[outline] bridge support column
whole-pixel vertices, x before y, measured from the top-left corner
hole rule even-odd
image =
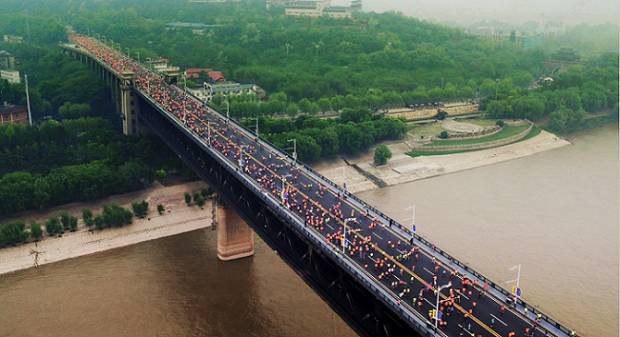
[[[220,260],[225,261],[229,261],[251,256],[254,254],[254,233],[251,228],[247,225],[235,211],[225,205],[220,201],[215,205],[216,209],[215,215],[217,226],[217,255]]]
[[[138,123],[138,116],[139,110],[138,97],[136,97],[131,89],[128,85],[122,83],[119,85],[120,93],[119,91],[120,108],[120,112],[122,117],[123,123],[123,133],[126,135],[133,135],[139,133],[140,129]]]

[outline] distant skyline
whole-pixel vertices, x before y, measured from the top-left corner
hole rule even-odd
[[[441,22],[453,22],[461,24],[473,23],[486,20],[494,20],[512,23],[524,23],[528,21],[559,21],[569,24],[576,24],[584,22],[593,24],[604,23],[618,23],[620,10],[620,0],[466,0],[457,1],[453,0],[363,0],[364,10],[380,12],[392,10],[400,11],[407,15],[423,19]],[[332,0],[336,4],[348,4],[350,0]]]

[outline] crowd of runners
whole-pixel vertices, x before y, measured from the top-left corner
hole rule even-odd
[[[541,325],[541,315],[533,316],[519,312],[511,305],[492,295],[489,291],[489,285],[466,277],[442,262],[424,248],[415,244],[413,238],[406,238],[398,234],[391,228],[392,224],[362,205],[349,200],[347,193],[331,187],[310,174],[300,165],[260,142],[255,136],[240,128],[176,86],[168,84],[163,77],[93,38],[72,33],[71,40],[120,74],[130,71],[134,74],[134,86],[163,110],[175,117],[210,147],[222,155],[295,216],[309,229],[318,234],[337,251],[346,256],[385,288],[400,305],[410,310],[430,324],[438,326],[438,333],[447,336],[504,336],[508,337],[525,336],[530,337],[557,336]]]

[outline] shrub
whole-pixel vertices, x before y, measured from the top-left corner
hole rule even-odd
[[[497,126],[501,128],[503,128],[505,126],[505,122],[502,120],[498,120],[496,123]]]
[[[68,230],[75,231],[77,230],[77,217],[73,216],[64,210],[60,215],[60,221],[64,230]]]
[[[155,175],[157,179],[161,182],[167,177],[167,172],[163,169],[159,169],[155,171]]]
[[[202,208],[203,207],[205,203],[205,199],[201,193],[196,192],[193,196],[194,203],[198,206]]]
[[[49,235],[54,235],[59,233],[62,231],[62,227],[57,217],[53,217],[48,219],[45,224],[46,230]]]
[[[145,218],[148,213],[148,209],[149,205],[148,202],[147,202],[143,200],[142,202],[136,202],[132,203],[132,206],[133,212],[135,216],[141,218]]]
[[[100,230],[104,228],[105,228],[105,222],[103,216],[104,215],[97,215],[96,217],[95,215],[93,222],[96,228]]]
[[[41,239],[43,233],[42,232],[41,226],[39,223],[33,222],[30,227],[30,233],[32,238],[38,241],[39,240]]]
[[[388,147],[382,144],[375,149],[374,157],[374,161],[375,165],[385,165],[390,158],[391,158],[392,154]]]
[[[25,224],[20,221],[4,224],[0,224],[0,246],[13,245],[24,242],[27,238],[28,234],[25,230]]]
[[[215,191],[210,187],[206,188],[203,188],[201,191],[202,196],[206,199],[209,199],[214,195]]]
[[[82,210],[82,215],[84,223],[89,227],[93,226],[94,224],[93,214],[91,210],[86,208]]]
[[[159,215],[163,215],[165,211],[165,207],[161,204],[158,204],[157,206],[157,210],[159,214]]]
[[[441,110],[437,113],[436,118],[438,120],[444,120],[448,115],[447,111]]]
[[[191,204],[191,199],[192,201],[191,195],[187,192],[185,192],[184,194],[185,204],[186,202],[187,206],[190,206]]]
[[[445,131],[441,131],[440,135],[439,133],[439,138],[443,139],[447,139],[449,136],[448,132],[444,130]]]
[[[103,221],[106,227],[121,227],[124,225],[131,224],[133,215],[132,212],[126,209],[115,204],[106,204],[104,208],[102,215],[103,217]]]
[[[75,232],[77,229],[78,225],[78,221],[77,217],[73,216],[70,216],[69,221],[69,227],[72,232]]]

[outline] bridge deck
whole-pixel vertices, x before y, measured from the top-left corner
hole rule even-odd
[[[314,238],[316,243],[349,268],[363,284],[371,286],[374,293],[415,326],[432,326],[436,322],[428,313],[436,308],[437,288],[450,282],[451,286],[439,291],[440,310],[442,314],[436,336],[459,336],[463,333],[472,336],[574,336],[569,330],[520,299],[507,305],[506,299],[514,299],[510,293],[372,207],[319,174],[285,154],[234,122],[228,120],[219,113],[177,87],[167,84],[160,75],[89,37],[71,34],[75,47],[68,47],[94,58],[121,77],[129,72],[136,74],[133,82],[134,88],[139,94],[185,129],[226,165],[238,172],[238,178],[245,181],[290,215],[293,223]]]

